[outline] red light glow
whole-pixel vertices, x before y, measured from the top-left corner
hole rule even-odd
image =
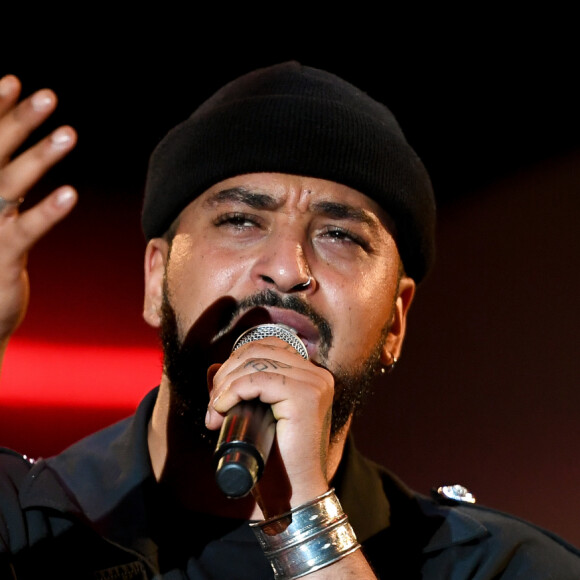
[[[79,407],[117,408],[122,407],[133,409],[147,392],[159,383],[162,364],[160,351],[154,348],[56,344],[14,339],[9,345],[2,370],[0,389],[0,405],[72,406]]]

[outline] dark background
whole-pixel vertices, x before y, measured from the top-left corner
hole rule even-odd
[[[62,343],[155,347],[157,339],[141,320],[143,242],[138,216],[148,155],[160,138],[226,81],[253,68],[288,59],[331,70],[388,104],[431,173],[439,206],[437,266],[420,289],[410,317],[407,342],[398,369],[383,382],[355,425],[358,445],[422,493],[441,483],[463,483],[483,502],[548,527],[580,545],[580,462],[578,329],[580,146],[577,32],[567,30],[571,15],[542,13],[537,15],[425,14],[331,14],[315,23],[309,13],[253,16],[224,14],[88,14],[47,15],[47,23],[37,14],[34,30],[21,20],[1,39],[0,72],[20,75],[26,94],[48,85],[60,95],[59,111],[38,136],[61,123],[70,123],[80,132],[77,150],[30,195],[29,204],[53,185],[70,181],[82,194],[74,215],[50,234],[29,258],[34,292],[29,315],[15,338]],[[33,456],[51,454],[78,437],[129,412],[125,409],[45,408],[5,405],[0,422],[1,441]]]

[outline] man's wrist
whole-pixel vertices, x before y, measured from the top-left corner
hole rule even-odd
[[[332,564],[360,548],[360,544],[332,488],[322,495],[283,514],[251,525],[254,532],[278,580],[289,580],[302,577]]]

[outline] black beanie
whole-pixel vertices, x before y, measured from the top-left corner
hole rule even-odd
[[[421,161],[407,142],[396,120],[389,109],[349,83],[330,73],[295,62],[287,62],[248,73],[225,85],[199,107],[190,117],[170,131],[152,153],[146,182],[142,218],[142,225],[146,239],[162,236],[182,210],[201,193],[224,179],[247,173],[276,172],[319,178],[340,183],[361,192],[377,202],[391,216],[396,226],[395,239],[407,274],[419,283],[431,267],[434,256],[435,203],[430,179]]]

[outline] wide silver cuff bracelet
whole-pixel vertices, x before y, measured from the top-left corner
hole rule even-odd
[[[289,580],[301,577],[332,564],[361,547],[333,489],[311,501],[280,515],[251,525],[254,532],[274,572],[276,578],[280,580]]]

